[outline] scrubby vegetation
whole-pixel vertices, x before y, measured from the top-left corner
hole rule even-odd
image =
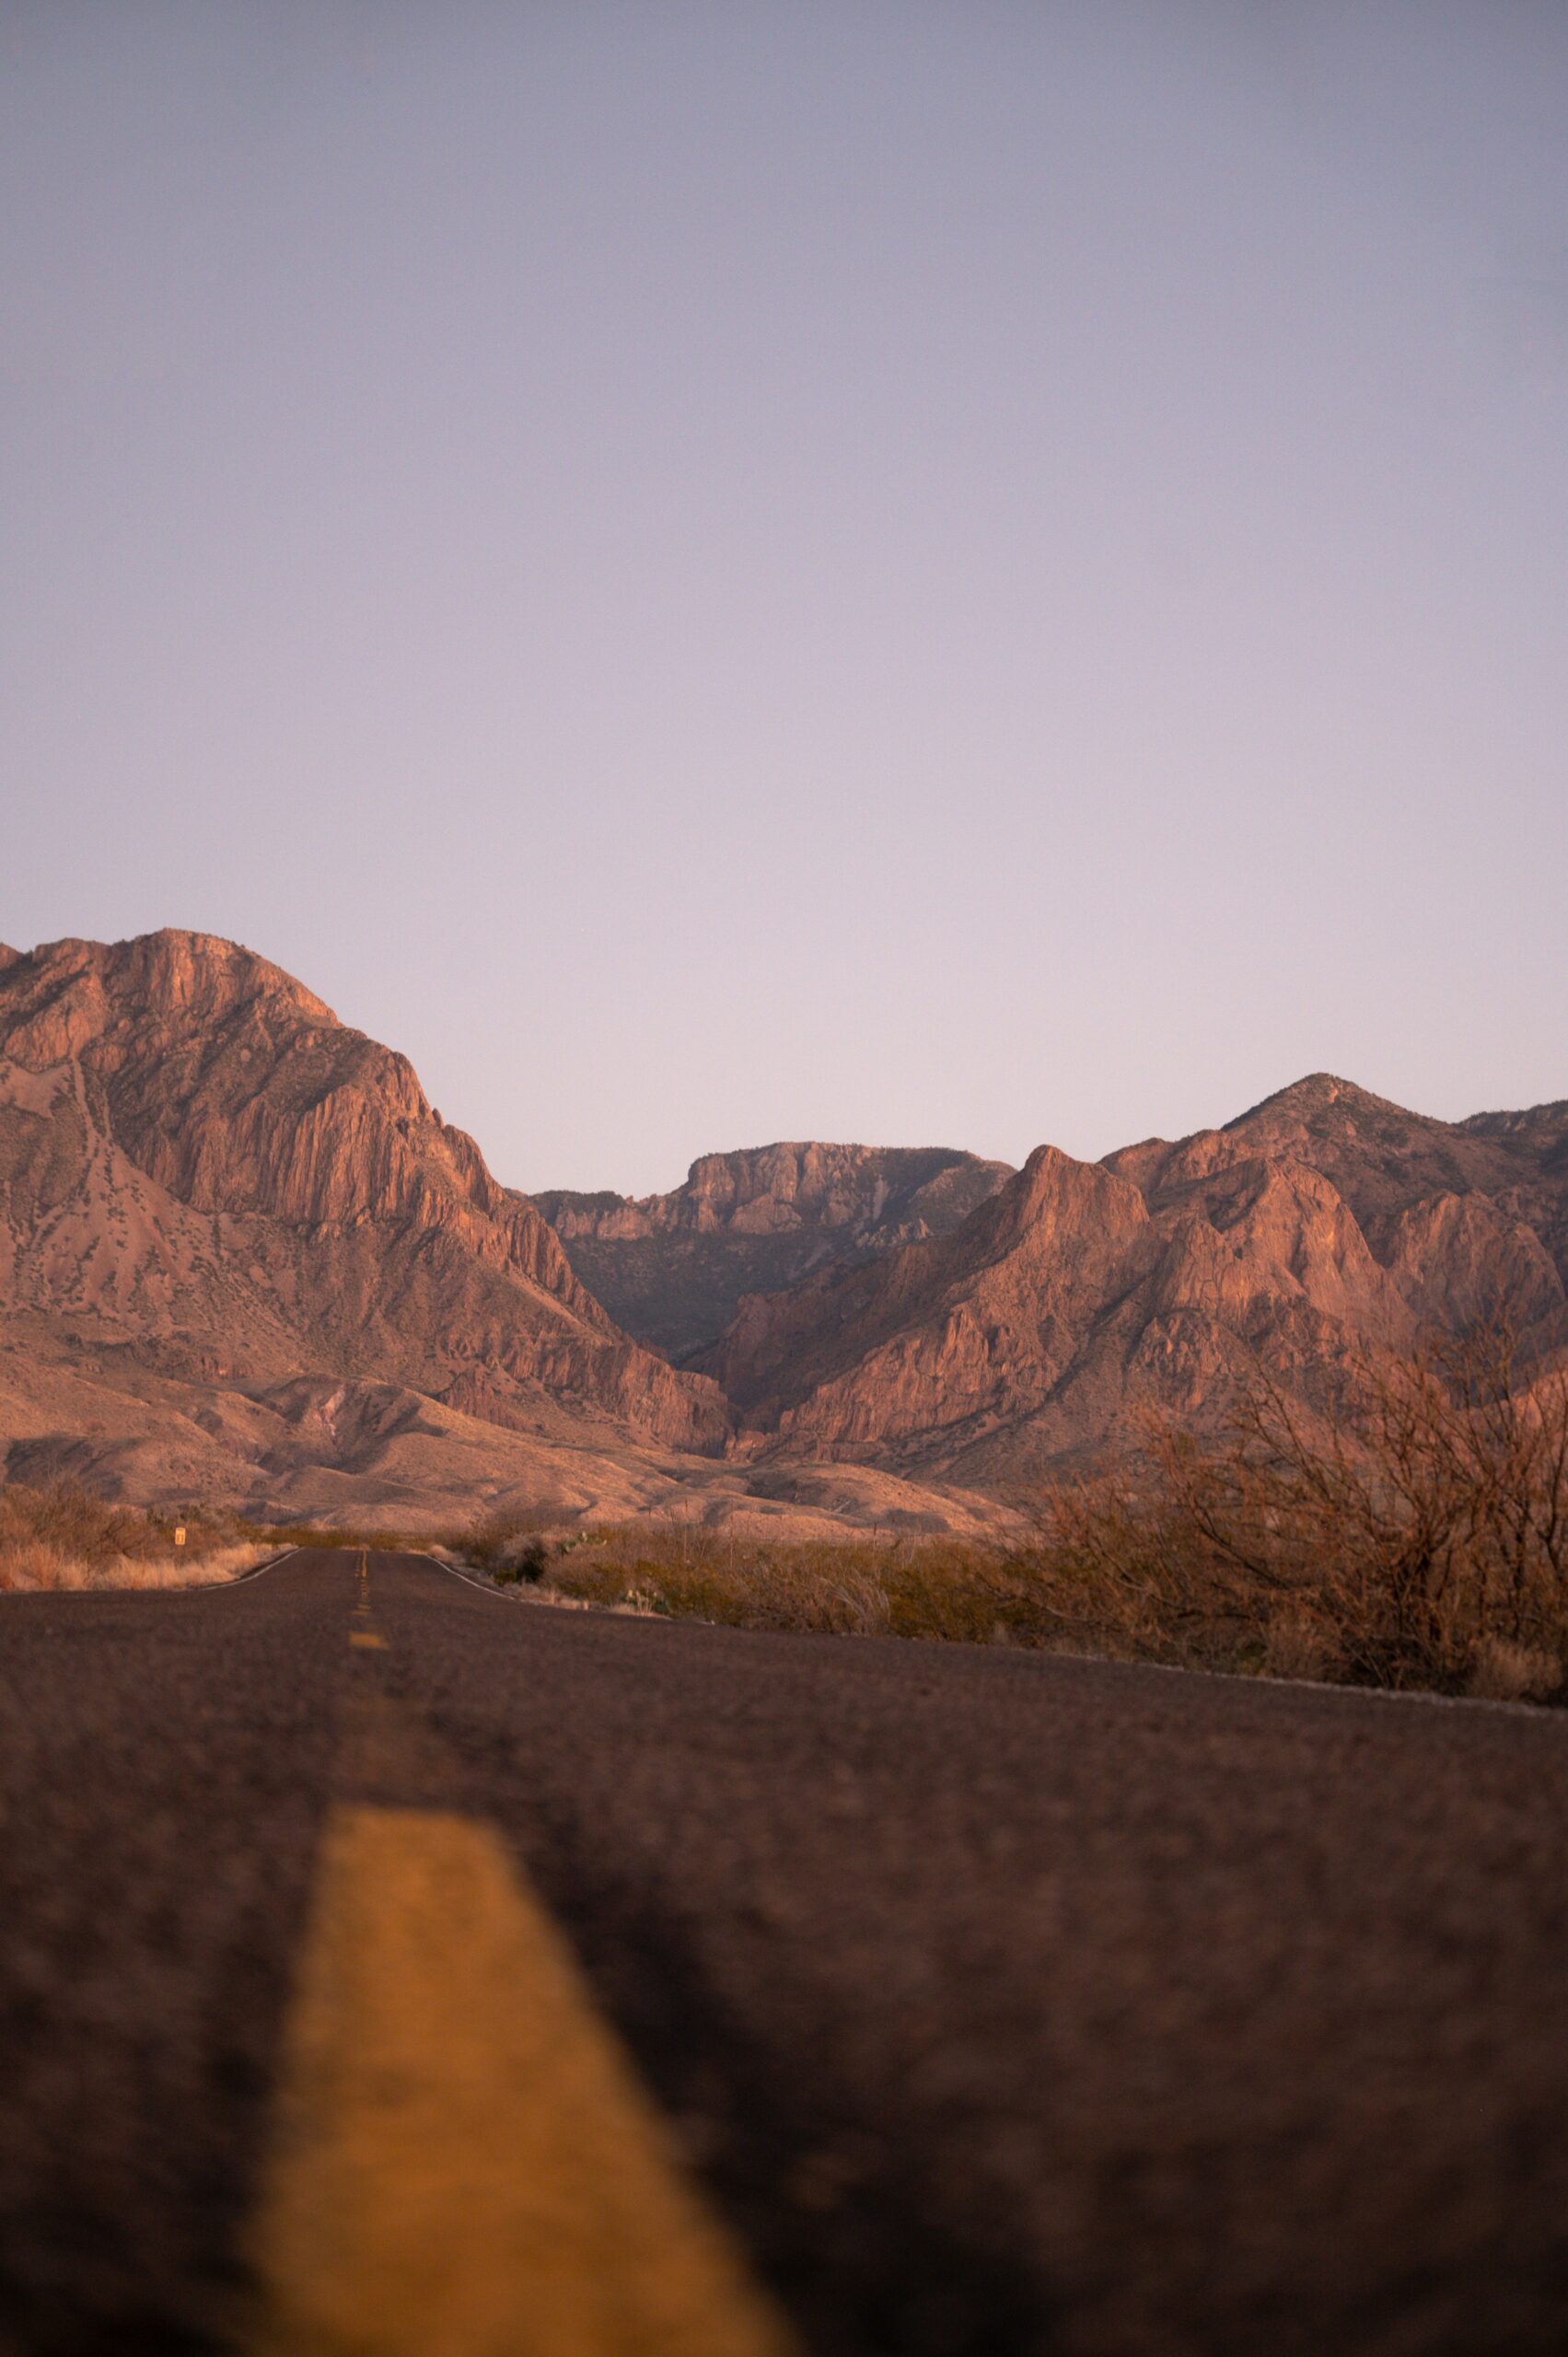
[[[423,1547],[427,1542],[424,1534],[343,1526],[299,1523],[273,1525],[238,1517],[230,1527],[238,1536],[264,1544],[270,1553],[295,1548],[341,1550],[370,1549],[392,1551]]]
[[[156,1588],[211,1584],[235,1577],[276,1550],[276,1542],[261,1544],[225,1527],[197,1518],[183,1522],[185,1543],[175,1545],[176,1517],[106,1503],[75,1484],[60,1483],[42,1489],[14,1483],[0,1488],[0,1590],[27,1591],[122,1587]]]
[[[552,1590],[569,1597],[732,1626],[836,1634],[881,1634],[977,1643],[1009,1636],[1038,1643],[1030,1621],[1028,1583],[1009,1560],[961,1542],[935,1539],[818,1541],[759,1546],[696,1531],[667,1531],[633,1527],[591,1535],[587,1542],[550,1562],[546,1575]]]
[[[1295,1399],[1260,1376],[1235,1395],[1227,1425],[1213,1443],[1151,1427],[1135,1460],[1036,1500],[1012,1544],[989,1548],[936,1537],[761,1545],[676,1523],[583,1530],[554,1508],[485,1516],[436,1544],[436,1551],[555,1600],[758,1629],[1017,1644],[1245,1673],[1517,1700],[1568,1701],[1568,1376],[1524,1374],[1506,1324],[1497,1324],[1448,1351],[1408,1363],[1369,1358],[1351,1372],[1337,1415],[1310,1420]],[[41,1489],[0,1488],[0,1588],[172,1585],[223,1579],[290,1545],[402,1547],[428,1541],[383,1532],[224,1524],[187,1516],[188,1544],[173,1548],[173,1517],[106,1504],[70,1485]]]
[[[1568,1378],[1523,1379],[1511,1331],[1502,1324],[1411,1363],[1363,1364],[1350,1390],[1354,1403],[1328,1425],[1310,1424],[1283,1391],[1260,1378],[1237,1394],[1222,1443],[1206,1450],[1182,1435],[1154,1433],[1142,1478],[1082,1487],[1052,1500],[1040,1518],[1035,1564],[1065,1606],[1075,1598],[1082,1626],[1150,1657],[1382,1686],[1541,1701],[1561,1694],[1568,1678]]]
[[[484,1515],[460,1530],[447,1534],[441,1550],[487,1573],[501,1585],[537,1584],[544,1577],[552,1554],[544,1534],[558,1525],[559,1518],[547,1507]]]
[[[1449,1352],[1407,1364],[1366,1360],[1346,1389],[1355,1403],[1330,1421],[1309,1422],[1295,1401],[1261,1377],[1236,1395],[1227,1428],[1213,1446],[1152,1428],[1135,1463],[1040,1499],[1018,1542],[994,1550],[941,1539],[759,1547],[686,1527],[624,1527],[546,1541],[537,1525],[494,1519],[460,1541],[460,1552],[498,1577],[542,1575],[547,1594],[587,1603],[752,1628],[1015,1643],[1229,1671],[1520,1700],[1568,1700],[1568,1380],[1524,1381],[1508,1329],[1495,1326]]]

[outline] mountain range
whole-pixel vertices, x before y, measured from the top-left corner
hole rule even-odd
[[[406,1059],[343,1025],[308,989],[251,951],[202,934],[166,932],[111,946],[75,940],[0,954],[0,1434],[9,1480],[72,1473],[111,1493],[148,1502],[203,1499],[264,1515],[402,1515],[549,1502],[576,1515],[677,1514],[741,1532],[999,1527],[1003,1501],[1123,1446],[1143,1410],[1211,1427],[1240,1374],[1261,1364],[1316,1414],[1330,1415],[1359,1356],[1457,1329],[1505,1301],[1528,1349],[1543,1359],[1562,1346],[1568,1263],[1568,1102],[1449,1123],[1411,1113],[1326,1074],[1298,1081],[1221,1129],[1132,1145],[1089,1164],[1041,1145],[1020,1170],[959,1152],[801,1142],[704,1156],[668,1195],[520,1194],[493,1178],[476,1144],[433,1110]]]
[[[828,1265],[862,1263],[906,1243],[948,1233],[1013,1174],[1011,1166],[958,1152],[804,1142],[703,1156],[692,1164],[685,1185],[668,1193],[638,1199],[558,1190],[533,1196],[533,1202],[563,1241],[576,1274],[621,1326],[679,1362],[720,1339],[747,1293],[779,1293]]]

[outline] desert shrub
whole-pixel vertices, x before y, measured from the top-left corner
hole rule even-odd
[[[459,1528],[446,1532],[439,1542],[447,1553],[505,1584],[535,1584],[542,1578],[551,1558],[550,1533],[558,1531],[566,1515],[560,1508],[543,1504],[530,1507],[506,1509],[482,1515]]]
[[[39,1539],[20,1538],[0,1547],[0,1591],[17,1592],[59,1588],[81,1584],[81,1568],[57,1548]]]
[[[603,1558],[594,1550],[557,1561],[551,1573],[550,1586],[554,1593],[586,1604],[608,1608],[625,1604],[633,1582],[621,1560]]]
[[[1568,1697],[1568,1377],[1523,1376],[1505,1321],[1440,1352],[1404,1362],[1370,1356],[1354,1368],[1337,1418],[1313,1419],[1264,1375],[1237,1388],[1223,1432],[1207,1445],[1172,1429],[1149,1429],[1135,1457],[1095,1478],[1063,1485],[1039,1501],[1026,1536],[1006,1549],[932,1538],[756,1546],[689,1527],[603,1529],[556,1555],[548,1575],[555,1592],[579,1600],[741,1627],[1025,1644],[1244,1673],[1537,1701]]]
[[[1485,1635],[1475,1647],[1466,1689],[1472,1697],[1510,1701],[1544,1701],[1553,1697],[1563,1684],[1563,1660],[1544,1649],[1517,1644],[1506,1639]]]
[[[1556,1691],[1568,1669],[1568,1382],[1522,1380],[1510,1330],[1499,1322],[1446,1349],[1409,1361],[1363,1362],[1347,1406],[1330,1424],[1312,1421],[1266,1376],[1238,1388],[1223,1437],[1207,1448],[1177,1433],[1152,1433],[1141,1474],[1079,1484],[1043,1503],[1025,1561],[1051,1606],[1082,1638],[1147,1658],[1443,1691]]]
[[[257,1567],[278,1551],[273,1546],[238,1540],[229,1544],[217,1544],[193,1554],[188,1548],[158,1558],[130,1560],[81,1584],[86,1585],[147,1590],[173,1589],[222,1584]]]
[[[153,1553],[170,1544],[165,1530],[147,1515],[130,1507],[108,1504],[75,1483],[59,1482],[41,1489],[13,1482],[0,1490],[0,1556],[36,1546],[53,1550],[63,1560],[91,1565]]]
[[[274,1548],[238,1539],[207,1519],[185,1517],[186,1543],[177,1549],[173,1539],[175,1517],[108,1503],[72,1484],[57,1484],[44,1490],[13,1483],[0,1490],[0,1589],[21,1591],[123,1587],[177,1587],[223,1581],[263,1560]]]
[[[640,1526],[598,1532],[595,1544],[557,1558],[549,1573],[552,1588],[575,1599],[746,1628],[978,1643],[1088,1645],[1101,1630],[1103,1616],[1083,1610],[1075,1596],[1063,1594],[1060,1562],[1044,1574],[1035,1548],[1018,1552],[937,1536],[757,1544],[703,1533],[666,1534]]]
[[[494,1563],[493,1575],[500,1584],[537,1584],[542,1580],[550,1561],[549,1550],[542,1539],[536,1535],[515,1538],[501,1548]]]
[[[265,1545],[276,1552],[294,1548],[319,1550],[366,1550],[396,1552],[424,1544],[423,1533],[298,1523],[273,1524],[238,1516],[227,1527],[224,1536]]]
[[[1017,1589],[997,1557],[956,1542],[931,1539],[785,1542],[764,1548],[702,1531],[661,1531],[640,1526],[595,1533],[596,1543],[558,1558],[550,1573],[555,1591],[591,1603],[625,1605],[669,1617],[707,1620],[721,1625],[843,1635],[888,1634],[988,1638]]]

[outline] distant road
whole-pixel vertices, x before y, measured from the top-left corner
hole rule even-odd
[[[889,1641],[775,1638],[537,1608],[477,1590],[417,1557],[315,1552],[225,1592],[0,1599],[0,2351],[99,2357],[145,2351],[546,2352],[1098,2352],[1100,2357],[1470,2357],[1568,2347],[1568,1720]]]

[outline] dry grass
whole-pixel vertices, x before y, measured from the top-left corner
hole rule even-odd
[[[1035,1570],[999,1550],[943,1538],[788,1542],[767,1547],[700,1530],[666,1532],[632,1525],[595,1529],[544,1550],[543,1595],[606,1608],[742,1628],[840,1635],[881,1635],[954,1642],[1039,1644],[1057,1642],[1062,1632],[1043,1603]],[[471,1552],[458,1558],[482,1570]]]
[[[424,1530],[414,1531],[298,1523],[275,1525],[252,1521],[240,1517],[225,1526],[231,1537],[263,1544],[270,1553],[294,1548],[316,1550],[368,1550],[395,1552],[425,1547],[427,1540]]]
[[[1263,1378],[1237,1394],[1227,1432],[1210,1448],[1171,1431],[1151,1431],[1134,1465],[1040,1499],[1028,1543],[1003,1550],[943,1538],[760,1546],[704,1532],[632,1526],[573,1535],[543,1548],[543,1593],[579,1602],[738,1627],[1018,1644],[1240,1673],[1524,1701],[1568,1700],[1568,1380],[1523,1381],[1506,1325],[1493,1326],[1446,1353],[1397,1365],[1366,1364],[1353,1389],[1359,1405],[1331,1429],[1307,1425],[1294,1401]],[[494,1576],[541,1548],[541,1518],[493,1519],[453,1541],[456,1554]]]
[[[13,1483],[0,1490],[0,1590],[14,1592],[116,1589],[168,1589],[222,1583],[235,1578],[277,1550],[276,1545],[238,1538],[207,1523],[191,1521],[185,1546],[175,1548],[172,1519],[108,1504],[72,1484],[40,1490]]]
[[[0,1555],[0,1588],[13,1592],[138,1590],[174,1590],[225,1584],[255,1568],[277,1550],[257,1545],[238,1544],[192,1558],[180,1551],[164,1558],[124,1557],[94,1564],[65,1556],[55,1550],[38,1545]]]

